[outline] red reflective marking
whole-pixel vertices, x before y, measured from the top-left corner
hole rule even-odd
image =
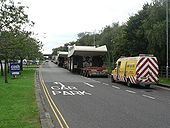
[[[136,66],[137,67],[144,59],[144,57],[140,59]]]
[[[140,66],[136,72],[138,73],[139,71],[139,69],[140,71],[142,67],[148,62],[148,57],[145,62]]]
[[[154,70],[155,68],[158,73],[158,67],[157,67],[153,64],[151,60],[149,60],[150,64],[154,67]]]

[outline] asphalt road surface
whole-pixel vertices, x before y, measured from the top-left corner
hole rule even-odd
[[[137,87],[128,87],[124,84],[120,83],[111,83],[110,78],[88,78],[75,74],[71,73],[67,70],[59,67],[51,62],[45,62],[40,69],[40,77],[42,89],[44,93],[44,97],[46,101],[45,105],[48,105],[49,110],[54,123],[55,127],[60,128],[170,128],[170,89],[162,88],[151,84],[151,88],[147,88],[139,86]]]

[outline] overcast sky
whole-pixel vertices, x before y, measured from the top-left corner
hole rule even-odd
[[[33,31],[38,34],[37,38],[38,38],[42,41],[44,45],[43,49],[43,53],[52,53],[52,49],[63,45],[71,41],[75,41],[77,38],[77,34],[81,32],[92,32],[100,30],[107,25],[111,25],[113,22],[117,22],[122,23],[127,21],[129,17],[141,10],[144,3],[149,3],[153,0],[18,0],[24,5],[26,5],[30,8],[26,11],[29,16],[29,19],[35,22],[35,27],[34,25]]]

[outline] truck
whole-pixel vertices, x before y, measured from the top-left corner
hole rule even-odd
[[[157,58],[152,55],[140,54],[139,56],[133,57],[122,57],[117,60],[115,69],[113,71],[112,69],[111,77],[111,81],[114,82],[118,81],[125,82],[126,82],[128,86],[131,86],[132,84],[137,85],[143,85],[147,87],[150,87],[151,84],[158,84],[159,82],[159,70]]]
[[[73,45],[68,47],[68,69],[72,72],[78,73],[84,76],[90,77],[91,76],[107,76],[108,74],[106,66],[104,66],[104,56],[105,56],[107,52],[107,48],[106,45],[98,47],[92,46],[79,46]]]
[[[58,50],[57,55],[55,58],[54,63],[55,63],[60,67],[67,68],[67,60],[68,52],[63,51],[59,51]]]

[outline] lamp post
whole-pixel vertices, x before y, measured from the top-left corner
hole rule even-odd
[[[169,5],[168,0],[166,0],[166,38],[167,50],[166,48],[167,54],[166,52],[167,56],[167,60],[165,61],[167,61],[166,66],[166,78],[168,78],[168,67],[169,69],[168,65],[170,64],[168,64],[169,58],[168,60],[169,56],[168,54],[169,50],[169,42],[168,37],[169,39],[168,34],[168,28],[169,16],[168,18],[169,14],[168,15],[169,11],[169,8],[168,3]]]
[[[94,46],[96,45],[95,39],[96,41],[95,37],[96,29],[93,33],[93,36]]]

